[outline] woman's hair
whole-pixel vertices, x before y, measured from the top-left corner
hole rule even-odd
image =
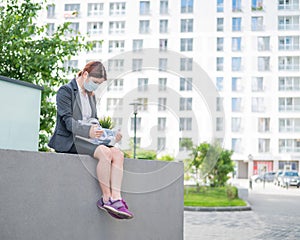
[[[97,78],[104,78],[106,81],[107,79],[106,71],[103,65],[100,61],[90,61],[92,62],[88,62],[85,66],[84,69],[79,72],[78,73],[78,77],[82,75],[86,70],[90,76]]]

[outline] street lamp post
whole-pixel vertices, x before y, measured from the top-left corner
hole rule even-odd
[[[137,114],[138,106],[142,105],[141,103],[136,100],[133,102],[129,104],[132,105],[133,105],[134,109],[134,147],[133,158],[136,159],[136,118]]]

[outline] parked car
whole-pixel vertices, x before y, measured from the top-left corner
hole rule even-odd
[[[290,186],[296,186],[298,189],[300,186],[300,177],[296,178],[292,178],[289,183]]]
[[[274,181],[273,179],[274,184],[279,186],[279,178],[278,180],[279,174],[280,176],[283,172],[282,169],[281,171],[277,171],[274,177]]]
[[[284,172],[278,176],[279,184],[277,185],[284,187],[285,187],[289,186],[291,181],[294,182],[294,180],[299,178],[299,176],[298,172],[294,171],[286,171]]]
[[[259,182],[264,182],[262,181],[269,182],[273,182],[276,172],[268,172],[258,175],[254,175],[251,177],[252,181]]]

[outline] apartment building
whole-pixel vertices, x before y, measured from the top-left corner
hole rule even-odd
[[[47,23],[49,36],[62,22],[71,22],[71,29],[87,37],[85,41],[92,42],[94,47],[92,51],[81,54],[66,63],[66,67],[82,68],[87,61],[95,59],[103,61],[108,71],[109,81],[97,93],[99,117],[108,115],[113,117],[116,125],[121,126],[124,137],[121,144],[122,149],[129,149],[134,127],[133,109],[130,104],[137,99],[141,105],[138,110],[137,119],[137,143],[142,148],[157,150],[159,156],[167,154],[175,156],[178,161],[189,157],[189,151],[179,143],[189,139],[195,144],[216,139],[226,148],[234,151],[233,158],[236,162],[237,177],[244,178],[266,171],[281,169],[299,170],[300,150],[300,33],[300,15],[299,0],[150,0],[146,1],[136,0],[89,0],[85,1],[51,0],[42,20]]]

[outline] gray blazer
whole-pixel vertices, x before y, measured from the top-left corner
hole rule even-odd
[[[48,146],[54,149],[58,152],[68,152],[74,144],[74,137],[77,135],[82,136],[88,138],[89,134],[90,126],[82,124],[77,120],[82,120],[81,102],[80,100],[79,91],[76,80],[74,79],[68,83],[69,84],[64,85],[58,90],[56,98],[57,110],[57,114],[55,131],[48,144]],[[96,105],[96,101],[95,96],[89,96],[89,101],[91,106],[92,114],[91,118],[97,118]]]

